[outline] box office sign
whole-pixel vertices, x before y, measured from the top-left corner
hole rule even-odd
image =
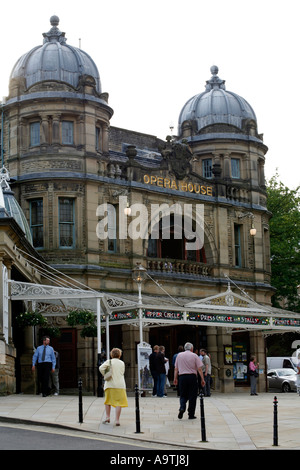
[[[300,327],[300,318],[273,318],[273,326],[290,326],[298,328]]]

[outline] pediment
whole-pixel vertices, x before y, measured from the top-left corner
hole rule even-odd
[[[231,311],[245,311],[269,313],[269,310],[258,304],[254,301],[248,300],[250,299],[245,296],[240,295],[232,291],[230,285],[228,285],[227,291],[223,293],[212,296],[206,298],[193,301],[185,305],[185,307],[198,309],[205,308],[213,309],[218,310],[223,309],[221,310],[227,309]]]

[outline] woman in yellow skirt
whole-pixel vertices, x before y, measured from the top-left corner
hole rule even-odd
[[[125,364],[120,358],[122,354],[121,350],[117,348],[113,348],[110,353],[111,359],[106,361],[99,367],[100,373],[104,376],[108,367],[111,366],[112,374],[112,378],[105,382],[104,388],[105,394],[105,403],[106,417],[103,423],[110,423],[110,418],[111,406],[115,407],[116,410],[115,415],[116,420],[115,423],[116,426],[121,426],[119,421],[122,407],[127,407],[128,405],[126,390],[126,386],[124,377],[125,369]]]

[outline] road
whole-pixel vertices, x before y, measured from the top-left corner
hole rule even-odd
[[[0,428],[0,450],[106,450],[110,451],[119,450],[129,450],[136,451],[149,450],[149,445],[144,443],[118,438],[118,441],[114,438],[105,437],[90,433],[86,433],[74,430],[56,429],[50,427],[19,424],[5,424],[1,423]]]

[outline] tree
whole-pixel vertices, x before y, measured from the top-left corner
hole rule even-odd
[[[268,209],[272,214],[270,221],[270,246],[271,254],[272,284],[277,290],[272,299],[273,307],[283,307],[296,312],[300,312],[300,299],[297,293],[297,287],[300,283],[300,198],[299,187],[292,191],[279,180],[279,175],[276,173],[267,184],[267,190],[268,198],[267,205]]]

